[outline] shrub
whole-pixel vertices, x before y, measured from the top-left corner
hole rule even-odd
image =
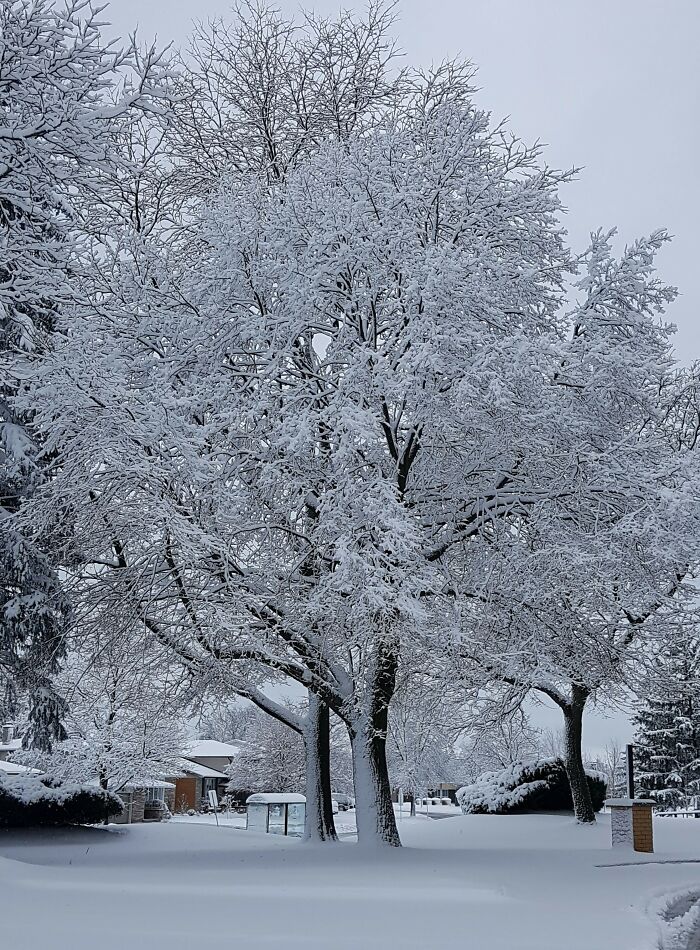
[[[99,824],[107,818],[122,813],[123,803],[119,797],[101,788],[62,783],[50,778],[0,778],[0,827],[27,827],[45,825]]]
[[[503,770],[484,773],[474,784],[458,789],[457,798],[464,814],[503,814],[539,811],[572,811],[573,807],[571,793],[563,762],[559,759],[542,759],[517,763]],[[599,811],[605,801],[606,783],[600,773],[587,771],[588,782],[595,811]]]

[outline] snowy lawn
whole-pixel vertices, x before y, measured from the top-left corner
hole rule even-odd
[[[349,839],[356,837],[356,813],[354,809],[346,811],[341,811],[333,817],[337,833],[340,837]],[[460,806],[430,805],[426,816],[426,807],[422,805],[417,808],[417,819],[453,817],[461,815]],[[218,816],[219,826],[232,827],[242,829],[246,829],[246,814],[221,812]],[[216,818],[213,813],[192,815],[175,815],[172,820],[178,823],[182,822],[187,823],[216,825]],[[395,804],[394,809],[398,823],[409,818],[410,808],[409,804],[404,804],[402,810]]]
[[[451,944],[467,950],[647,950],[658,947],[659,929],[655,912],[667,904],[677,916],[666,929],[670,937],[696,916],[687,892],[700,893],[700,863],[677,863],[700,860],[700,819],[656,820],[657,853],[651,856],[610,850],[608,817],[602,815],[596,828],[577,827],[570,817],[542,816],[466,816],[440,820],[406,819],[400,824],[404,850],[367,851],[350,842],[314,848],[300,842],[192,820],[174,820],[168,823],[88,829],[0,832],[0,946],[21,950],[50,946],[52,950],[121,950],[126,946],[159,950],[185,950],[214,941],[243,950],[358,950],[364,948],[406,950]]]

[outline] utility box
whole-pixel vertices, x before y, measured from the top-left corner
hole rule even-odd
[[[621,798],[609,799],[604,803],[611,809],[611,832],[613,848],[630,848],[638,852],[653,853],[653,832],[652,811],[655,801],[646,799]]]
[[[306,801],[305,796],[295,793],[256,793],[248,797],[246,802],[247,810],[247,830],[259,831],[266,833],[300,837],[304,835]]]

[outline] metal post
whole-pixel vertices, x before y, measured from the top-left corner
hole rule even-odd
[[[627,781],[627,791],[629,799],[634,799],[635,795],[634,770],[634,748],[633,744],[626,744],[626,759]]]

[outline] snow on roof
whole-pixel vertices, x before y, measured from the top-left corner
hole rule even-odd
[[[255,793],[248,797],[246,801],[247,804],[270,804],[293,803],[306,803],[306,796],[296,793]]]
[[[187,772],[205,778],[216,778],[228,780],[229,776],[220,771],[190,760],[184,759],[180,764],[180,768],[183,772]]]
[[[32,768],[5,760],[0,760],[0,771],[6,775],[15,775],[42,774],[41,770]]]
[[[229,758],[236,756],[245,748],[245,743],[230,744],[214,740],[199,740],[188,746],[183,755],[187,758],[228,757]]]
[[[0,752],[11,752],[19,750],[22,748],[22,741],[20,738],[11,740],[7,743],[0,743]]]

